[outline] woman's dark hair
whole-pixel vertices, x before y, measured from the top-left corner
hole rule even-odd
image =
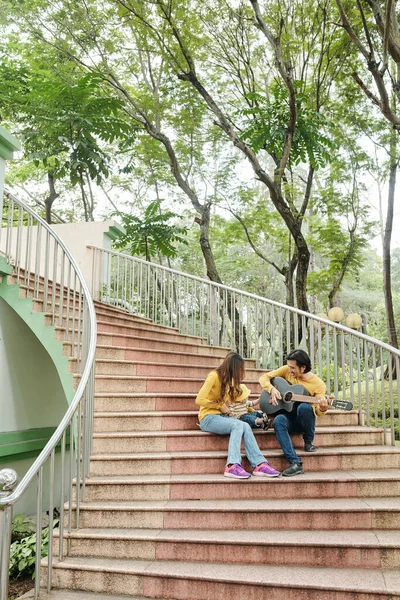
[[[286,357],[286,361],[289,360],[294,360],[298,367],[306,367],[304,373],[311,372],[311,363],[310,359],[308,355],[304,350],[300,349],[295,349],[289,353]]]
[[[220,366],[216,370],[221,382],[221,389],[220,400],[222,402],[227,392],[232,402],[241,394],[240,384],[244,376],[244,372],[245,368],[244,363],[244,359],[238,354],[234,352],[229,352]]]

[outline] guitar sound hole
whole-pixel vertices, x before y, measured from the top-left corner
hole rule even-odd
[[[290,402],[292,400],[293,394],[291,391],[287,391],[284,395],[284,402]]]

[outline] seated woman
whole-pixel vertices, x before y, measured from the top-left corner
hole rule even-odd
[[[253,469],[252,474],[259,477],[276,477],[281,474],[271,466],[262,454],[249,424],[238,419],[230,417],[228,404],[247,399],[251,391],[242,382],[245,376],[245,367],[244,360],[238,353],[230,352],[218,368],[209,373],[196,398],[196,404],[200,406],[199,416],[200,428],[204,431],[224,435],[230,434],[228,449],[228,458],[224,476],[233,478],[242,479],[250,477],[251,473],[245,471],[241,464],[241,442],[243,437],[245,453]]]

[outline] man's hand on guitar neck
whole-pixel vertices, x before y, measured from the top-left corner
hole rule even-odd
[[[281,400],[282,398],[281,394],[277,388],[273,386],[270,392],[270,398],[269,403],[275,406],[279,405],[278,404],[278,400]]]
[[[320,410],[324,412],[326,411],[331,403],[331,401],[330,403],[331,397],[327,395],[326,395],[323,397],[318,399],[318,402]]]

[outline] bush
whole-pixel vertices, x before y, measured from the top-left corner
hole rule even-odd
[[[10,558],[9,575],[10,579],[17,579],[23,577],[34,577],[36,558],[36,533],[35,533],[12,543],[10,549]],[[49,531],[49,527],[42,530],[41,549],[41,558],[48,556]],[[53,524],[53,528],[58,524],[58,520],[54,520]]]

